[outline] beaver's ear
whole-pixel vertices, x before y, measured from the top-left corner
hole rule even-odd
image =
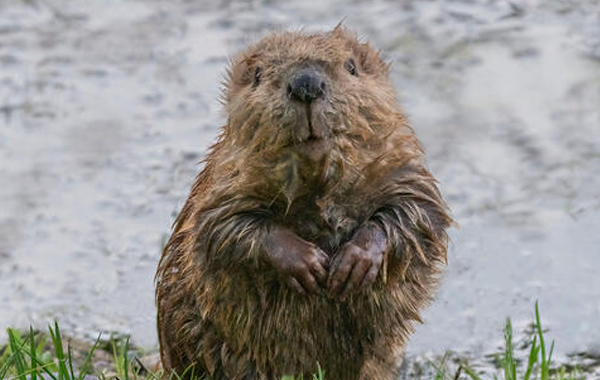
[[[219,99],[221,103],[226,104],[230,102],[236,93],[253,83],[255,75],[254,74],[257,59],[257,55],[250,55],[242,54],[233,57],[230,61],[226,71],[224,80],[222,82],[222,90]]]
[[[229,80],[230,86],[232,88],[240,87],[248,85],[252,83],[254,79],[253,68],[258,58],[256,54],[250,55],[242,55],[237,57],[232,60],[230,67],[227,71],[227,76]]]
[[[365,43],[357,43],[354,47],[354,56],[356,57],[358,65],[360,70],[368,74],[387,75],[390,65],[383,60],[380,55],[380,51],[375,51],[369,44]]]

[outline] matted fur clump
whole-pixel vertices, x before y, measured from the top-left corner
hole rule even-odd
[[[159,337],[164,368],[180,374],[193,365],[194,374],[215,380],[278,380],[284,375],[312,374],[320,364],[328,380],[390,380],[396,377],[404,347],[415,322],[420,320],[420,310],[430,301],[441,269],[446,262],[447,240],[446,229],[452,222],[434,179],[425,167],[422,149],[402,113],[388,77],[388,66],[375,51],[339,26],[330,32],[315,35],[298,32],[276,33],[266,37],[233,59],[225,85],[223,100],[228,117],[217,142],[211,149],[161,258],[156,277]]]

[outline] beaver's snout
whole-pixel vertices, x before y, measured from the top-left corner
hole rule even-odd
[[[313,101],[323,96],[325,92],[326,82],[324,77],[313,68],[300,69],[295,75],[293,75],[287,87],[287,95],[293,100],[309,104]]]

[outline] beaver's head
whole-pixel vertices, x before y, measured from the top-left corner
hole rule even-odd
[[[388,66],[368,44],[359,42],[355,36],[346,32],[343,27],[338,26],[333,31],[321,34],[307,34],[299,32],[286,32],[267,36],[235,58],[228,72],[223,98],[228,116],[228,122],[225,131],[228,139],[233,139],[239,148],[248,149],[256,155],[279,157],[305,157],[311,163],[346,147],[371,147],[382,142],[382,135],[389,133],[390,118],[396,119],[399,114],[393,88],[388,79]]]

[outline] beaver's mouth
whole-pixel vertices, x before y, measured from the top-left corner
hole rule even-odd
[[[315,130],[313,124],[313,118],[311,106],[310,104],[306,104],[305,106],[305,110],[306,120],[309,132],[309,138],[306,140],[317,139],[320,137],[315,134]]]
[[[307,145],[316,144],[323,141],[324,139],[325,138],[314,135],[311,134],[307,139],[305,139],[302,143]]]
[[[324,150],[328,145],[327,139],[322,137],[312,135],[306,139],[301,142],[300,145],[306,149],[312,151]]]
[[[312,108],[310,104],[306,104],[304,108],[305,114],[305,123],[308,132],[308,136],[301,139],[300,143],[304,145],[316,145],[322,143],[326,138],[323,134],[323,128],[315,124],[315,119]]]
[[[302,155],[306,157],[311,161],[317,161],[326,155],[329,150],[331,145],[329,139],[313,135],[311,135],[306,139],[305,139],[296,145],[296,150]]]
[[[310,104],[295,104],[297,117],[294,124],[290,124],[290,129],[289,140],[286,146],[294,150],[301,155],[307,157],[312,161],[317,160],[327,153],[332,144],[331,137],[331,133],[328,129],[326,122],[322,116],[322,111],[319,104],[314,102]]]

